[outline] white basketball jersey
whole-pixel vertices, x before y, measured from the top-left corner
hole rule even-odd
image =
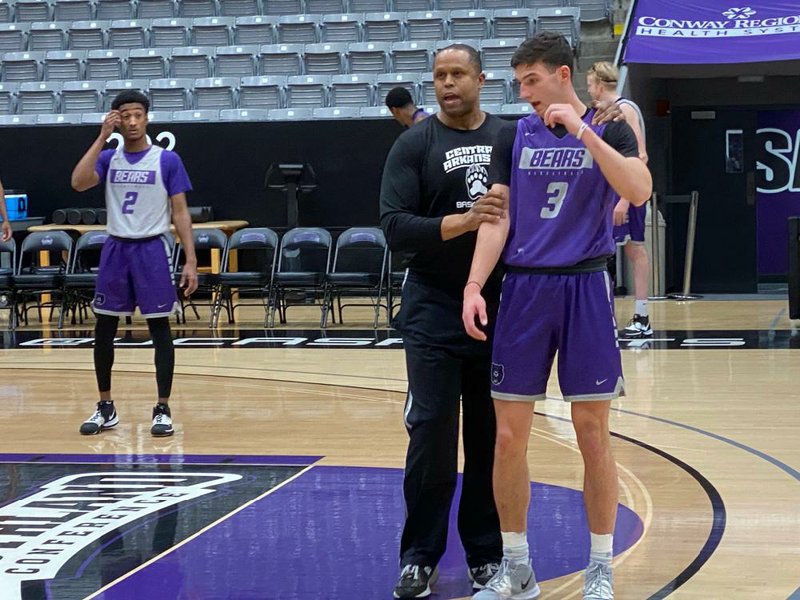
[[[111,158],[107,174],[105,191],[107,214],[107,230],[112,235],[125,238],[144,238],[165,234],[170,230],[171,216],[171,203],[162,177],[161,160],[163,148],[153,145],[145,155],[135,164],[131,164],[125,156],[122,147],[118,148]]]

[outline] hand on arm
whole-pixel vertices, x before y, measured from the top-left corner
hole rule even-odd
[[[185,259],[179,284],[183,291],[185,297],[189,297],[198,288],[197,262],[192,233],[191,218],[188,209],[185,193],[179,193],[170,197],[172,209],[172,219],[181,242],[183,248]]]
[[[73,170],[71,178],[71,184],[74,189],[79,192],[87,190],[95,186],[99,183],[99,177],[95,169],[98,158],[108,137],[113,133],[115,127],[119,126],[120,120],[119,111],[113,110],[106,115],[106,116],[101,128],[100,134]]]
[[[443,218],[441,225],[441,236],[444,241],[457,237],[468,232],[478,230],[483,223],[497,223],[506,218],[508,200],[507,187],[504,192],[494,190],[494,186],[487,194],[474,202],[473,206],[466,213],[449,215]]]
[[[475,339],[483,341],[487,339],[485,332],[478,327],[475,321],[477,317],[484,328],[488,323],[488,318],[486,310],[486,303],[481,293],[482,289],[499,260],[509,232],[510,223],[509,218],[505,217],[494,220],[482,222],[478,230],[478,234],[469,277],[464,289],[464,297],[462,313],[462,320],[469,336]],[[509,186],[494,184],[486,197],[503,198],[507,207]]]

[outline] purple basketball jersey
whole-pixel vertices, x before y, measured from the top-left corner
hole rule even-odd
[[[503,256],[505,265],[524,268],[569,267],[586,260],[614,254],[612,205],[616,200],[617,196],[584,144],[573,135],[568,134],[559,139],[535,113],[518,121],[517,131],[513,152],[510,188],[510,232]],[[606,125],[591,125],[594,109],[582,118],[600,137]]]

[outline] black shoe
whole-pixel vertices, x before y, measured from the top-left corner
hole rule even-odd
[[[628,337],[636,337],[651,336],[653,333],[650,323],[649,316],[643,316],[635,314],[623,331],[624,335]]]
[[[393,593],[394,598],[403,599],[428,597],[431,593],[431,587],[438,578],[438,568],[428,566],[416,565],[404,565]]]
[[[80,428],[80,433],[84,435],[92,435],[100,433],[101,430],[112,428],[118,424],[119,419],[114,406],[113,401],[101,401],[97,403],[97,408],[94,414],[83,423]]]
[[[500,567],[500,563],[487,563],[475,568],[470,567],[468,570],[468,576],[472,584],[474,590],[482,590],[486,585],[498,571]]]
[[[158,403],[153,409],[153,424],[151,428],[151,435],[158,437],[173,436],[174,430],[172,422],[170,409],[168,405],[163,403]]]

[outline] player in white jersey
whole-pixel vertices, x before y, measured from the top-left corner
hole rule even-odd
[[[164,236],[169,232],[171,220],[180,238],[186,258],[179,284],[187,298],[197,287],[196,259],[185,193],[192,188],[179,155],[149,143],[146,133],[149,105],[147,97],[136,91],[124,91],[115,98],[98,137],[74,169],[72,176],[72,188],[82,192],[104,182],[108,216],[107,229],[110,235],[103,248],[93,306],[97,319],[95,331],[94,363],[100,397],[95,413],[81,425],[80,434],[90,435],[115,426],[119,421],[111,395],[111,373],[114,357],[114,342],[120,316],[132,316],[137,306],[146,320],[154,344],[158,401],[153,410],[152,436],[168,436],[174,433],[169,404],[174,368],[174,351],[169,319],[180,307],[172,278],[169,247]],[[116,149],[102,150],[115,127],[121,132],[125,145]]]

